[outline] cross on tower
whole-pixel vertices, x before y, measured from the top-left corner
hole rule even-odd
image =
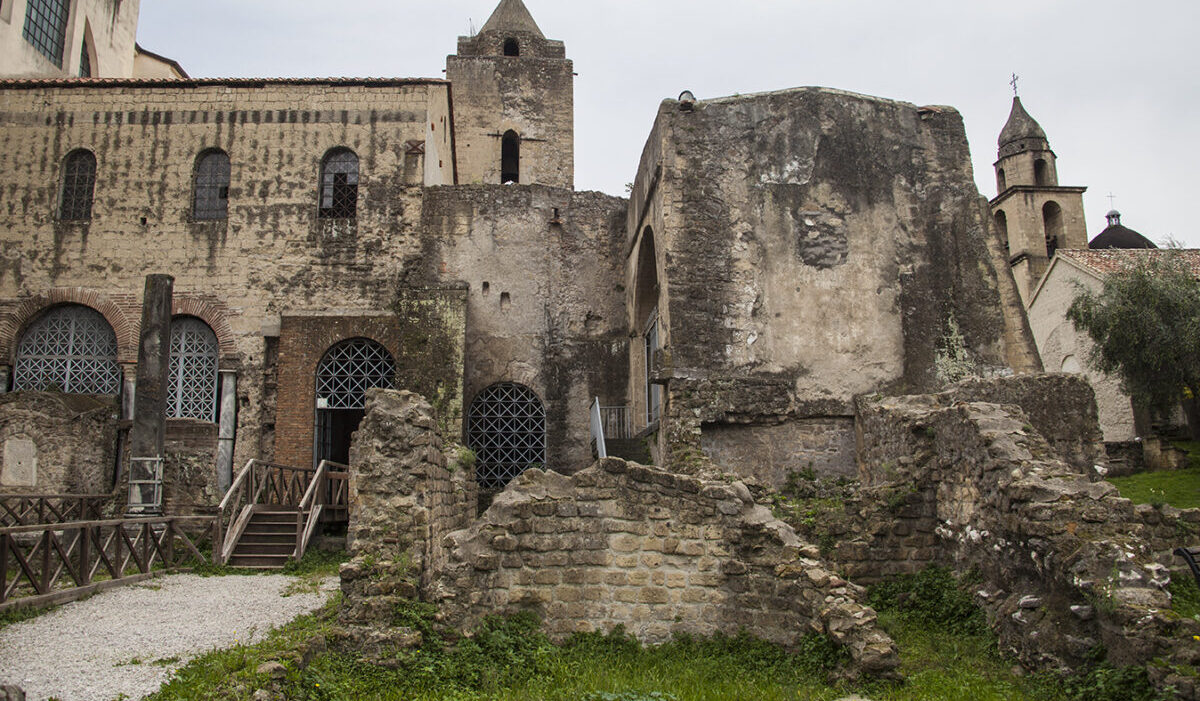
[[[1010,83],[1013,89],[1014,96],[1018,96],[1018,84],[1019,76],[1013,72]]]
[[[1107,196],[1110,201],[1110,209],[1115,209],[1115,195],[1114,195],[1110,192]]]

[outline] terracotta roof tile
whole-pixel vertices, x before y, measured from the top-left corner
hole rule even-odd
[[[206,78],[200,79],[136,78],[20,78],[0,79],[0,89],[72,88],[145,87],[192,87],[215,86],[244,87],[264,87],[268,85],[325,85],[382,87],[406,85],[445,84],[447,80],[426,78],[390,78],[372,77],[364,78],[342,77],[307,78]]]
[[[1057,254],[1078,263],[1102,276],[1116,272],[1134,261],[1152,257],[1180,257],[1196,277],[1200,277],[1200,249],[1102,249],[1098,250],[1076,249],[1058,249]]]

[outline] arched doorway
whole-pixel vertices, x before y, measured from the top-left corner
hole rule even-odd
[[[318,365],[316,376],[316,405],[314,465],[318,465],[322,459],[344,464],[349,462],[349,451],[352,434],[358,427],[365,413],[365,391],[369,388],[394,388],[395,362],[391,354],[380,344],[368,338],[355,338],[338,343],[327,351]]]
[[[485,490],[501,489],[511,480],[530,467],[544,467],[546,462],[546,416],[544,406],[536,394],[524,385],[502,381],[479,392],[469,407],[466,442],[476,455],[475,470],[477,483]]]
[[[121,390],[122,373],[117,361],[117,342],[115,332],[103,315],[89,307],[72,304],[52,308],[29,326],[22,335],[18,346],[14,371],[14,390],[51,390],[74,394],[117,395]]]

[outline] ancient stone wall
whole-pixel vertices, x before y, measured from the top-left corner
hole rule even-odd
[[[0,395],[0,490],[7,493],[46,494],[106,494],[112,491],[118,420],[116,403],[109,398],[42,392],[17,392]]]
[[[1137,509],[1108,483],[1094,482],[1061,459],[1018,406],[962,401],[947,405],[943,397],[926,395],[859,401],[860,473],[867,490],[866,535],[838,548],[835,559],[847,554],[846,572],[853,577],[870,569],[869,560],[889,562],[882,572],[917,570],[929,562],[943,562],[982,578],[975,590],[1006,648],[1034,667],[1076,668],[1102,645],[1115,664],[1142,664],[1153,658],[1190,661],[1191,628],[1168,611],[1167,570],[1159,560],[1170,529],[1192,532],[1200,513],[1189,513],[1185,519],[1159,509]],[[919,549],[905,541],[910,530],[923,538]],[[1050,388],[1062,380],[1051,376],[1043,385]]]
[[[645,642],[664,642],[675,634],[708,634],[745,629],[762,638],[789,646],[807,632],[825,633],[847,648],[858,671],[888,675],[899,662],[892,641],[875,625],[875,612],[861,604],[863,590],[838,576],[818,560],[817,548],[800,540],[792,530],[755,503],[743,483],[699,479],[609,458],[571,477],[540,470],[528,470],[499,495],[475,525],[446,537],[450,565],[438,575],[429,596],[456,625],[468,627],[488,614],[532,610],[540,614],[549,633],[557,639],[579,631],[607,630],[619,624]]]
[[[649,223],[660,262],[660,315],[664,348],[660,374],[667,383],[667,442],[695,446],[702,431],[695,416],[740,391],[771,407],[761,418],[773,424],[779,415],[800,419],[852,415],[852,411],[813,413],[811,402],[848,402],[853,394],[900,389],[921,390],[939,387],[936,358],[950,343],[953,322],[971,362],[981,371],[1007,368],[1004,314],[997,278],[988,244],[991,224],[973,183],[968,148],[960,116],[948,107],[929,108],[819,88],[803,88],[766,94],[701,101],[688,111],[674,101],[663,102],[647,153],[658,153],[657,163],[643,159],[635,188],[642,236]],[[740,423],[754,421],[754,409],[741,407]]]
[[[627,201],[598,193],[577,193],[550,187],[461,186],[427,189],[422,219],[423,256],[411,259],[405,278],[413,284],[430,279],[462,280],[467,286],[464,411],[479,392],[499,381],[517,382],[531,388],[546,405],[549,466],[566,472],[583,468],[592,460],[588,448],[588,410],[593,396],[606,405],[624,405],[628,369],[626,321],[622,289],[624,223]]]
[[[219,489],[215,467],[217,442],[217,424],[189,419],[171,419],[166,422],[164,461],[163,507],[164,513],[179,515],[198,513],[211,513],[223,496]],[[232,469],[235,475],[242,465],[232,465]]]
[[[702,424],[701,447],[713,462],[744,479],[753,479],[757,484],[780,490],[787,482],[790,474],[810,470],[819,475],[853,477],[857,474],[855,456],[854,419],[850,417],[803,418],[776,424],[752,424],[744,425],[728,423]]]

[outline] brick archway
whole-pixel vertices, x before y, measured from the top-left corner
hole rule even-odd
[[[11,312],[0,319],[0,357],[9,363],[14,362],[15,349],[21,334],[28,325],[46,310],[52,307],[67,304],[77,304],[91,308],[103,315],[115,333],[117,341],[117,362],[122,363],[135,363],[137,356],[136,324],[131,322],[123,310],[109,298],[97,291],[83,288],[55,288],[46,293],[37,295],[24,300]]]
[[[173,297],[172,316],[184,315],[197,317],[206,323],[216,335],[219,351],[219,361],[222,367],[237,363],[239,356],[226,309],[217,303],[204,298],[190,297],[185,293]]]

